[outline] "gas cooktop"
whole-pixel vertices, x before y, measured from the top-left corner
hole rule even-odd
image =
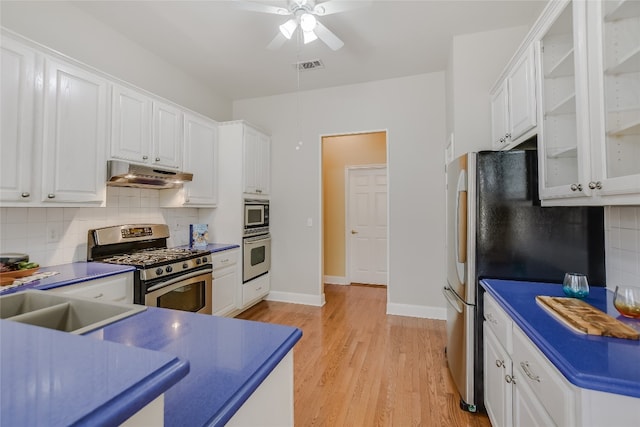
[[[134,252],[115,255],[104,259],[100,259],[101,262],[117,264],[129,265],[141,268],[145,268],[162,265],[179,261],[184,261],[200,257],[204,255],[209,255],[209,251],[205,250],[186,248],[154,248]]]

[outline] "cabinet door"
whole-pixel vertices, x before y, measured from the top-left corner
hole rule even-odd
[[[498,340],[485,320],[484,325],[484,402],[487,413],[493,426],[512,426],[512,396],[513,394],[511,381],[512,373],[512,365],[510,357]]]
[[[237,307],[236,297],[239,284],[239,278],[236,264],[225,268],[214,271],[212,298],[213,315],[218,315],[222,316],[234,311]]]
[[[258,155],[256,161],[256,167],[257,171],[256,174],[258,178],[258,189],[260,194],[265,195],[269,194],[270,190],[270,137],[259,132],[258,141],[259,146],[258,151]]]
[[[34,118],[34,111],[35,53],[29,49],[7,38],[3,38],[1,47],[0,96],[1,107],[0,138],[0,201],[32,201],[33,191],[31,177],[33,168],[32,157]]]
[[[520,427],[531,427],[552,426],[556,425],[549,415],[548,415],[543,406],[537,398],[526,384],[521,384],[516,380],[513,396],[513,425]]]
[[[189,205],[207,205],[214,206],[217,201],[217,126],[215,122],[187,114],[185,114],[184,125],[184,170],[193,174],[193,181],[184,184],[185,192],[184,204]]]
[[[540,92],[537,104],[540,119],[538,137],[540,198],[545,199],[591,196],[591,191],[587,185],[591,177],[590,158],[590,140],[588,115],[587,54],[584,40],[586,36],[585,2],[559,2],[553,5],[555,9],[549,23],[537,45],[539,57],[538,75]]]
[[[111,151],[111,157],[142,163],[149,163],[151,139],[151,124],[152,102],[150,98],[133,90],[114,85],[112,97],[112,118]]]
[[[152,163],[159,166],[163,166],[178,169],[182,167],[182,146],[183,142],[182,135],[182,112],[178,109],[169,105],[154,101],[153,106],[153,144]]]
[[[46,68],[43,145],[43,202],[83,202],[100,203],[104,201],[106,190],[106,146],[107,91],[108,85],[106,80],[83,69],[57,60],[45,59]]]
[[[258,192],[258,179],[256,167],[259,146],[258,135],[257,131],[250,127],[244,125],[243,134],[243,163],[244,185],[244,192],[254,194]]]
[[[508,144],[507,137],[506,139],[508,124],[507,105],[508,101],[507,92],[507,81],[505,81],[498,89],[491,99],[492,132],[492,145],[494,149],[499,150]]]
[[[532,45],[514,66],[507,79],[508,95],[508,131],[505,137],[510,141],[514,141],[527,132],[536,126],[536,92],[534,50]]]
[[[587,2],[588,14],[590,57],[593,61],[590,65],[591,79],[590,93],[593,100],[592,117],[594,177],[588,184],[596,189],[596,193],[603,196],[634,195],[636,204],[640,201],[640,6],[637,1],[621,0],[617,1]]]

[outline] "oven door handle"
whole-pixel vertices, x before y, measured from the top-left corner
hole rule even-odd
[[[271,235],[266,235],[268,236],[258,236],[246,238],[244,238],[244,244],[246,245],[259,243],[264,242],[271,240]]]
[[[169,280],[153,286],[147,289],[147,293],[185,280],[194,277],[204,274],[210,273],[214,272],[212,268],[207,268],[179,276]]]

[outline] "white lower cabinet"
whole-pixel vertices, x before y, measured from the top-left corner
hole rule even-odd
[[[213,315],[224,316],[231,314],[237,309],[237,299],[238,289],[241,284],[237,264],[239,249],[233,249],[212,254],[213,274],[212,309]]]
[[[74,296],[123,303],[133,304],[133,273],[129,272],[111,276],[87,281],[71,285],[51,289],[50,292],[59,293]]]
[[[268,273],[264,275],[254,279],[242,285],[242,307],[246,308],[264,297],[269,293],[270,289],[270,276]]]
[[[570,383],[565,377],[513,321],[490,294],[484,293],[484,300],[484,404],[493,427],[510,426],[524,427],[531,426],[594,427],[608,425],[619,427],[637,425],[637,421],[640,417],[640,399],[622,395],[581,388]]]

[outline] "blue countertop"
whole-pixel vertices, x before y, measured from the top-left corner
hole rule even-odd
[[[0,294],[7,294],[29,289],[34,289],[45,290],[110,276],[135,271],[135,267],[122,265],[111,264],[96,262],[77,262],[75,263],[57,265],[46,267],[41,267],[38,272],[57,272],[58,274],[16,287],[10,287],[0,288]]]
[[[200,249],[204,249],[208,250],[212,253],[219,252],[236,248],[239,248],[239,245],[235,244],[217,243],[211,243],[206,246],[206,248],[197,248]],[[182,248],[191,248],[191,246],[187,245],[183,245],[185,246],[179,246]]]
[[[169,354],[107,342],[101,342],[76,335],[5,320],[0,320],[0,384],[1,390],[0,409],[0,426],[65,426],[69,425],[88,426],[118,425],[137,412],[185,376],[189,369],[189,362]]]
[[[640,397],[640,341],[608,337],[593,336],[575,332],[561,323],[537,304],[535,300],[536,295],[564,296],[561,285],[555,284],[485,279],[481,281],[482,287],[493,296],[523,331],[541,350],[545,355],[571,383],[579,387],[635,397]],[[640,331],[640,320],[630,319],[620,316],[613,304],[613,293],[601,287],[591,287],[589,295],[584,301]]]
[[[226,423],[303,335],[299,329],[286,326],[148,307],[146,311],[85,335],[85,337],[125,344],[131,346],[171,354],[190,362],[190,372],[185,378],[165,393],[165,426],[220,426]]]

